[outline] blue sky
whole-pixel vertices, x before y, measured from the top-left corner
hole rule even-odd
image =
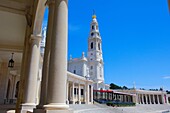
[[[108,1],[100,0],[69,0],[69,40],[68,57],[70,54],[74,57],[80,57],[82,52],[83,51],[87,53],[87,42],[89,34],[90,28],[90,23],[92,19],[93,8],[96,13],[100,31],[102,38],[102,45],[104,61],[105,81],[107,84],[113,83],[117,84],[121,86],[133,87],[133,83],[135,82],[137,88],[146,88],[144,89],[156,88],[158,89],[163,86],[166,89],[170,90],[170,16],[168,10],[167,0],[106,0]],[[45,23],[47,19],[47,10],[46,12],[44,22]]]

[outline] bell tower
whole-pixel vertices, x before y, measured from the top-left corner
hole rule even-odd
[[[87,55],[89,66],[89,71],[90,77],[94,82],[99,83],[103,83],[104,81],[104,68],[103,70],[104,66],[102,53],[102,42],[99,30],[97,19],[95,14],[93,14],[92,19],[92,21],[90,25],[90,32],[88,40],[88,57]]]

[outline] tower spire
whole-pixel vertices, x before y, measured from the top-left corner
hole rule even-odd
[[[98,22],[97,21],[95,12],[93,9],[92,23],[91,21],[90,28],[90,32],[88,40],[88,54],[87,56],[90,69],[89,72],[91,79],[95,81],[97,83],[105,82],[104,81],[104,68],[103,64],[102,49],[102,42],[99,30]],[[95,88],[93,89],[97,89],[99,88]]]
[[[95,19],[96,19],[96,14],[94,9],[93,8],[93,13],[92,18]]]

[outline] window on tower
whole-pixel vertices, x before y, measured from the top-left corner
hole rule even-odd
[[[92,30],[96,29],[94,28],[96,27],[92,26]]]
[[[91,36],[94,36],[94,33],[91,33]]]
[[[100,66],[100,77],[102,77],[102,68]]]
[[[100,43],[98,43],[98,48],[100,51]]]
[[[76,70],[74,70],[73,73],[76,74]]]
[[[93,49],[93,42],[91,42],[91,49]]]
[[[84,95],[84,91],[85,90],[81,89],[81,95]]]
[[[91,71],[93,68],[93,66],[91,66]]]

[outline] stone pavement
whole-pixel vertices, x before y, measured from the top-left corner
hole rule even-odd
[[[94,105],[84,105],[86,104],[82,105],[77,104],[73,105],[70,105],[70,109],[73,109],[74,111],[74,113],[170,113],[170,105],[138,105],[134,107],[111,107],[104,105],[95,103]],[[14,109],[13,110],[15,109],[15,105],[0,105],[0,113],[6,113],[6,111],[12,109],[10,110]]]
[[[0,113],[5,113],[10,110],[15,110],[16,105],[0,105]]]
[[[93,105],[70,105],[70,108],[73,109],[74,109],[74,113],[170,113],[170,105],[138,105],[134,107],[109,107],[105,105],[95,104]]]

